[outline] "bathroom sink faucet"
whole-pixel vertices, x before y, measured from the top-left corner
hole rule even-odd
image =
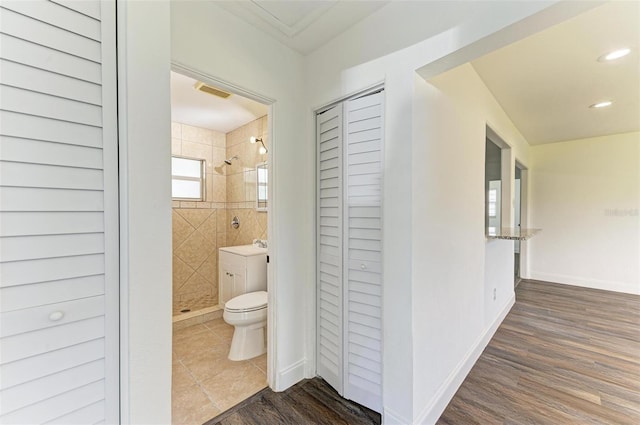
[[[267,240],[255,239],[253,241],[253,245],[257,247],[263,248],[267,248]]]

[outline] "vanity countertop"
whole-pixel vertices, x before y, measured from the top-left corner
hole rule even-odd
[[[267,248],[263,248],[252,245],[243,245],[239,246],[235,246],[225,247],[219,248],[220,250],[232,253],[237,255],[248,256],[252,256],[256,255],[267,254]]]
[[[486,229],[486,237],[489,239],[517,240],[521,240],[520,241],[529,239],[542,230],[540,229],[535,229],[523,228],[517,227],[519,228],[502,228],[498,230],[494,229]]]

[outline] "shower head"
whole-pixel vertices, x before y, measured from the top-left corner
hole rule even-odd
[[[228,159],[224,160],[224,161],[227,165],[231,165],[233,160],[237,160],[239,159],[237,155],[234,155],[234,156]]]

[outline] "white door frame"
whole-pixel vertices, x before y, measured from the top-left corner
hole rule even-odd
[[[253,90],[237,85],[205,73],[177,61],[171,61],[171,70],[219,88],[230,93],[245,97],[268,106],[268,134],[269,148],[267,153],[268,173],[268,179],[267,192],[269,196],[267,207],[267,235],[276,235],[274,228],[276,209],[274,200],[277,196],[274,183],[276,162],[277,141],[274,137],[275,132],[273,127],[276,100]],[[277,374],[276,368],[277,351],[276,338],[277,330],[275,325],[277,308],[277,281],[276,272],[277,268],[273,266],[278,257],[276,253],[278,244],[277,238],[269,237],[269,253],[270,263],[267,270],[268,313],[267,326],[267,380],[269,387],[274,387]]]

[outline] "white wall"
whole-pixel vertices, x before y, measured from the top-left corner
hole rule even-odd
[[[485,192],[485,144],[487,123],[512,148],[505,151],[525,164],[529,161],[529,146],[488,90],[471,65],[465,64],[427,82],[419,78],[415,79],[416,89],[415,132],[423,136],[413,144],[414,234],[419,236],[413,242],[414,300],[420,300],[424,304],[413,313],[416,324],[422,324],[420,332],[414,332],[414,355],[422,361],[416,363],[416,394],[419,406],[426,406],[419,417],[431,422],[435,421],[482,350],[513,301],[513,242],[500,240],[486,241],[484,225]],[[503,184],[503,199],[511,199],[510,185]]]
[[[121,372],[122,424],[154,424],[171,423],[171,317],[172,300],[171,263],[170,132],[169,67],[169,5],[165,2],[118,2],[119,107],[120,137],[121,245]]]
[[[428,269],[442,248],[443,265],[458,265],[459,254],[454,248],[462,246],[470,263],[464,270],[482,275],[484,258],[480,252],[484,243],[483,230],[475,230],[483,215],[471,220],[472,232],[438,230],[435,237],[426,233],[424,204],[411,203],[450,177],[456,154],[471,155],[455,143],[450,147],[440,147],[443,157],[421,157],[430,139],[416,119],[413,97],[417,86],[415,70],[435,62],[446,69],[460,63],[454,53],[464,51],[464,62],[488,49],[514,41],[557,21],[568,14],[548,14],[543,10],[553,2],[479,2],[458,7],[440,2],[392,2],[305,59],[210,2],[171,2],[171,24],[169,28],[166,2],[123,2],[119,2],[119,13],[131,11],[127,21],[120,21],[120,50],[128,49],[120,78],[132,88],[122,99],[121,115],[129,121],[123,129],[127,167],[122,170],[123,210],[131,227],[123,233],[124,284],[131,285],[124,301],[124,326],[129,362],[123,364],[125,421],[140,423],[168,423],[170,387],[170,257],[168,49],[171,30],[171,59],[193,70],[276,101],[272,109],[273,137],[270,152],[275,202],[270,217],[272,276],[277,282],[277,302],[269,325],[278,329],[278,358],[270,360],[271,373],[275,371],[275,389],[282,389],[314,371],[315,270],[314,247],[314,142],[313,109],[383,80],[386,86],[385,213],[384,364],[384,420],[388,423],[432,422],[453,385],[442,377],[453,376],[468,349],[470,339],[482,341],[482,326],[472,324],[468,316],[438,318],[439,311],[470,309],[475,319],[482,309],[468,298],[482,297],[485,287],[462,282],[459,270]],[[463,328],[464,335],[449,344],[445,337]],[[478,177],[478,197],[482,199],[482,176]],[[460,224],[453,213],[444,223]],[[453,188],[461,187],[461,182],[452,178]],[[397,50],[419,40],[424,40],[409,48]]]
[[[308,104],[315,108],[380,82],[385,82],[385,107],[384,230],[384,293],[383,420],[387,423],[435,422],[458,386],[454,379],[464,378],[465,372],[461,367],[473,365],[465,362],[488,342],[486,322],[495,327],[512,298],[514,282],[490,282],[498,291],[495,311],[485,312],[484,198],[484,136],[487,122],[514,145],[510,173],[512,177],[516,154],[522,163],[528,160],[528,146],[494,100],[489,100],[488,90],[475,87],[482,83],[470,66],[462,70],[462,82],[450,90],[464,112],[471,114],[464,127],[450,116],[456,112],[446,108],[446,101],[416,75],[416,70],[474,43],[481,52],[485,47],[479,40],[503,28],[510,28],[505,39],[490,38],[491,46],[513,41],[550,22],[548,16],[534,24],[526,18],[549,4],[528,2],[516,7],[507,3],[483,3],[471,12],[475,17],[446,29],[434,24],[439,31],[420,43],[375,59],[376,52],[386,53],[387,37],[394,38],[390,43],[400,43],[387,29],[393,28],[412,33],[415,20],[407,16],[410,6],[391,3],[307,57]],[[416,15],[433,19],[445,12],[446,6],[414,3]],[[513,247],[511,242],[496,241],[503,249],[497,249],[498,256],[511,249],[511,258],[488,259],[490,263],[504,260],[513,273]],[[508,27],[515,22],[527,28],[521,32]],[[404,14],[395,13],[395,7],[407,8]],[[309,139],[313,141],[313,126],[309,124]],[[508,197],[512,200],[511,185],[507,185]],[[382,48],[370,47],[380,41]],[[468,51],[465,61],[473,57]],[[473,101],[477,92],[481,99]],[[464,84],[468,76],[472,82]]]
[[[275,367],[275,382],[270,382],[275,390],[282,390],[315,371],[315,361],[307,357],[315,343],[311,331],[313,324],[308,312],[314,312],[315,279],[314,268],[314,200],[315,174],[313,165],[314,144],[304,140],[308,112],[301,106],[304,94],[303,57],[211,2],[171,2],[171,55],[174,62],[220,80],[232,87],[237,87],[275,100],[270,113],[272,120],[272,133],[269,154],[273,201],[271,205],[269,237],[270,265],[270,296],[275,298],[276,303],[270,306],[270,329],[277,329],[277,347],[277,357],[270,358],[271,365]]]
[[[533,167],[530,173],[531,181],[531,223],[533,227],[543,229],[541,233],[530,241],[531,277],[535,279],[630,293],[640,294],[640,133],[636,132],[535,146],[533,148]]]

